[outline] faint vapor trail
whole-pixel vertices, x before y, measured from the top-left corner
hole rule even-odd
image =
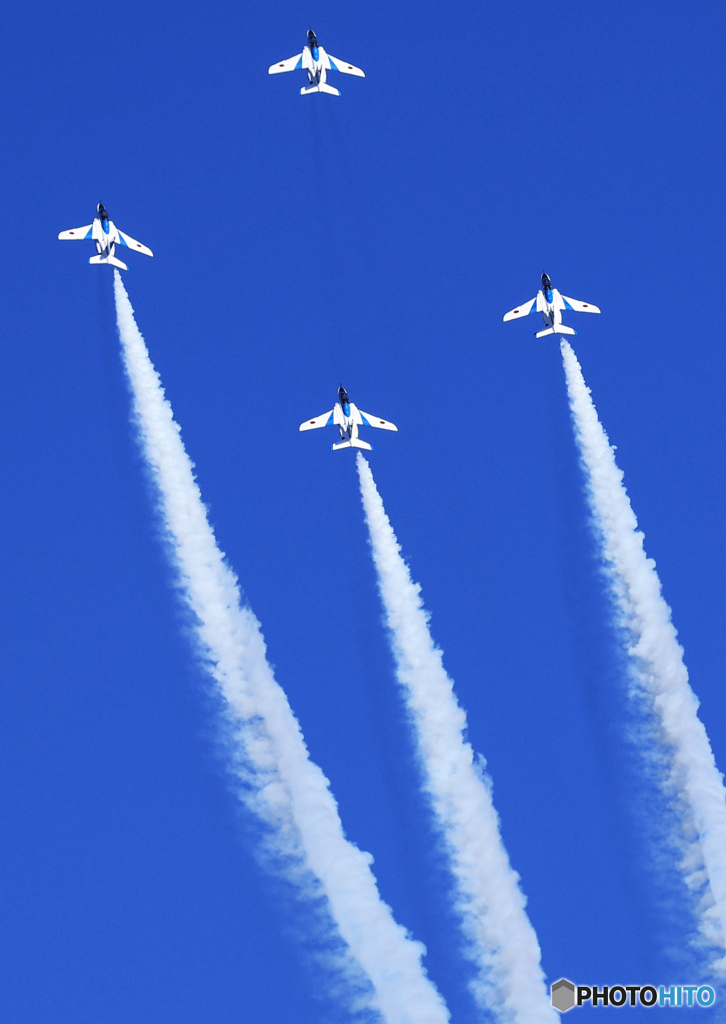
[[[670,608],[663,599],[654,561],[645,555],[643,534],[639,529],[610,442],[600,422],[579,363],[569,343],[560,340],[575,434],[586,475],[587,494],[607,573],[618,626],[626,630],[631,668],[630,697],[645,704],[653,724],[657,761],[664,765],[657,780],[677,817],[680,834],[673,837],[681,855],[679,867],[690,890],[699,898],[698,913],[699,925],[704,941],[720,950],[721,959],[711,966],[723,972],[726,967],[723,951],[726,946],[726,793],[705,729],[697,714],[698,701],[690,686]],[[650,770],[654,759],[643,749]]]
[[[166,538],[183,595],[194,616],[199,651],[222,700],[230,733],[231,771],[239,780],[238,795],[266,826],[265,860],[268,867],[285,873],[303,899],[319,902],[324,895],[340,935],[347,945],[348,978],[353,982],[364,972],[373,987],[354,993],[358,1003],[380,1011],[388,1024],[446,1024],[449,1012],[422,967],[423,945],[410,939],[381,898],[370,865],[373,859],[346,840],[335,801],[323,772],[310,759],[299,725],[269,665],[260,626],[250,609],[242,606],[238,583],[217,545],[180,432],[135,320],[120,274],[114,273],[117,319],[125,367],[131,386],[140,444],[157,489]]]
[[[416,736],[425,789],[431,800],[456,884],[456,904],[467,940],[467,954],[479,969],[471,988],[481,1006],[495,1012],[500,1019],[527,1024],[554,1024],[558,1019],[545,990],[538,940],[525,911],[525,900],[505,851],[489,786],[464,735],[467,719],[453,692],[453,683],[443,667],[441,650],[436,647],[429,632],[428,617],[420,597],[420,586],[413,582],[366,460],[359,452],[357,462],[362,497],[379,587],[391,636],[398,676]]]

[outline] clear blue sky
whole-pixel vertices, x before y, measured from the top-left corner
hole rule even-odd
[[[502,313],[534,295],[542,268],[565,293],[602,306],[602,317],[571,316],[579,355],[664,584],[720,768],[726,767],[724,523],[724,221],[723,4],[573,0],[386,4],[80,1],[8,5],[0,33],[0,227],[2,235],[0,418],[2,630],[0,634],[0,1017],[11,1024],[304,1023],[344,1019],[305,957],[305,923],[258,867],[216,754],[208,684],[194,665],[129,422],[107,269],[86,266],[91,246],[56,242],[57,231],[89,222],[100,200],[120,227],[155,250],[153,261],[130,254],[126,287],[180,423],[222,548],[239,576],[314,757],[331,779],[349,837],[373,854],[383,896],[429,950],[427,965],[459,1023],[477,1020],[415,767],[392,671],[350,454],[329,452],[334,433],[298,435],[299,422],[332,406],[339,382],[362,407],[398,423],[399,433],[374,436],[373,470],[469,717],[471,742],[488,760],[505,842],[527,895],[547,974],[589,984],[688,981],[664,948],[681,940],[642,867],[630,777],[619,737],[618,676],[569,423],[557,340],[534,341],[535,318],[503,325]],[[302,72],[270,79],[267,66],[300,50],[309,24],[331,52],[364,68],[366,80],[334,76],[343,96],[301,98]]]

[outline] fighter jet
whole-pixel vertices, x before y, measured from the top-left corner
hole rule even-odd
[[[300,95],[306,95],[317,92],[340,96],[339,90],[327,84],[326,79],[327,71],[331,69],[359,77],[366,77],[362,70],[327,53],[319,43],[313,30],[309,29],[307,35],[307,43],[301,53],[282,62],[271,65],[268,74],[276,74],[296,70],[301,68],[307,71],[310,86],[301,88]]]
[[[338,401],[332,410],[318,417],[304,422],[300,425],[299,430],[304,431],[316,429],[333,424],[337,425],[342,439],[340,443],[335,443],[331,446],[331,450],[337,450],[345,448],[355,448],[372,450],[372,445],[358,438],[358,426],[363,425],[394,431],[398,429],[394,424],[359,410],[349,399],[346,390],[341,386],[338,391]]]
[[[125,233],[120,231],[110,219],[104,205],[99,203],[97,209],[97,215],[92,224],[82,227],[61,232],[58,237],[61,240],[94,239],[98,254],[88,259],[90,264],[109,264],[127,271],[127,265],[114,256],[116,243],[143,253],[149,256],[154,256],[151,250]]]
[[[577,335],[577,331],[562,324],[562,310],[568,310],[595,313],[601,313],[600,309],[596,306],[563,296],[558,290],[553,288],[549,276],[544,272],[541,277],[542,287],[535,298],[507,313],[503,318],[504,322],[519,318],[527,315],[535,309],[542,314],[546,329],[535,334],[537,338],[557,334]]]

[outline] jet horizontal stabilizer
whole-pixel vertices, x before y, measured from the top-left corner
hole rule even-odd
[[[335,444],[331,445],[331,450],[337,450],[350,447],[358,448],[368,450],[373,450],[372,446],[368,443],[358,438],[353,438],[353,439]]]
[[[300,89],[300,95],[307,95],[313,93],[320,92],[338,96],[340,95],[339,90],[322,82],[319,85]]]
[[[536,333],[535,337],[540,338],[551,335],[559,335],[563,334],[570,335],[575,335],[577,334],[576,330],[566,326],[564,324],[560,324],[554,327],[549,328],[540,332]]]
[[[112,255],[105,257],[101,255],[99,255],[89,258],[89,264],[110,264],[120,269],[127,270],[127,265]]]

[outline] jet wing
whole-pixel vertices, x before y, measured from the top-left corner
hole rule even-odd
[[[329,60],[332,68],[341,72],[344,73],[360,77],[365,77],[365,73],[360,69],[346,62],[327,54]]]
[[[304,422],[300,425],[299,430],[304,431],[315,429],[326,426],[333,423],[333,409],[315,418]]]
[[[363,424],[366,425],[382,429],[394,431],[398,430],[396,425],[380,418],[366,413],[359,409],[358,408]]]
[[[61,232],[58,236],[58,240],[69,240],[90,238],[92,232],[93,224]]]
[[[510,321],[527,315],[533,310],[537,297],[532,299],[509,312],[503,317],[503,322]]]
[[[302,67],[302,52],[284,61],[271,65],[268,70],[268,74],[276,74],[295,70]]]
[[[575,311],[595,313],[600,313],[601,311],[597,306],[576,300],[563,295],[562,297],[565,303],[565,308]]]
[[[141,243],[135,240],[130,236],[116,228],[119,236],[119,240],[121,244],[140,252],[148,256],[153,256],[153,252]]]

